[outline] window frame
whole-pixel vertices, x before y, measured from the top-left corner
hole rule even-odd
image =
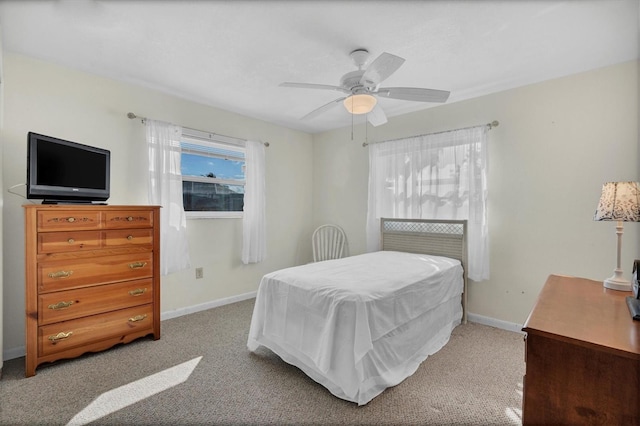
[[[193,130],[183,133],[181,141],[181,162],[182,160],[182,154],[185,153],[183,144],[196,145],[223,149],[227,151],[234,151],[242,154],[242,158],[246,167],[246,148],[244,142],[228,141],[224,139],[233,139],[218,135]],[[186,219],[212,219],[229,218],[234,219],[243,218],[245,212],[241,211],[189,211],[185,210]],[[246,179],[241,181],[235,180],[213,178],[190,176],[186,176],[182,175],[182,161],[181,164],[181,180],[191,182],[217,183],[229,185],[237,185],[246,186]],[[201,155],[193,151],[185,151],[192,154]],[[221,158],[226,158],[222,156],[211,155],[212,157]],[[228,159],[234,159],[230,155]]]

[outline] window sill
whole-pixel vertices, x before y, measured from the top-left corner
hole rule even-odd
[[[193,219],[239,219],[243,218],[243,212],[222,212],[200,211],[186,211],[186,217],[188,220]]]

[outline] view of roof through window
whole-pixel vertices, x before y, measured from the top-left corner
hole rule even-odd
[[[245,161],[243,152],[228,150],[212,146],[207,146],[184,143],[182,144],[181,169],[183,176],[213,177],[220,179],[245,181]]]

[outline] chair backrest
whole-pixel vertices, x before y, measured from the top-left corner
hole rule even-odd
[[[347,242],[346,234],[342,228],[336,225],[326,224],[327,225],[322,225],[315,230],[312,236],[313,254],[313,261],[316,262],[326,260],[342,258],[347,254],[345,249]]]

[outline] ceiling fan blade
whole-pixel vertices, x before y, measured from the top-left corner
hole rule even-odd
[[[287,87],[298,88],[311,89],[334,90],[349,93],[351,92],[342,87],[329,85],[320,84],[306,83],[285,82],[278,85],[281,87]]]
[[[419,88],[397,87],[388,87],[384,88],[380,88],[375,94],[378,96],[395,99],[423,102],[444,103],[448,98],[451,92],[442,90]]]
[[[387,123],[387,119],[386,115],[383,110],[378,104],[367,114],[367,120],[374,126],[378,126]]]
[[[405,61],[404,58],[384,52],[373,61],[367,68],[360,80],[361,84],[366,87],[374,87],[376,86],[395,72]]]
[[[335,106],[341,103],[346,97],[342,97],[328,103],[312,111],[300,119],[303,120],[311,119],[329,110]]]

